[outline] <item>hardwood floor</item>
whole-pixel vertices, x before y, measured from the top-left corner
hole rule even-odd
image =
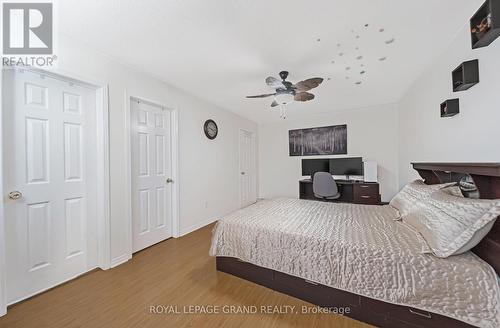
[[[76,327],[233,327],[321,327],[358,328],[371,326],[342,316],[331,314],[301,314],[301,307],[312,305],[224,273],[217,272],[215,268],[215,259],[208,255],[212,226],[208,226],[181,238],[168,240],[135,254],[131,261],[108,271],[97,270],[9,308],[6,316],[0,318],[0,327],[19,328],[38,327],[63,328]],[[192,305],[211,306],[218,306],[220,311],[226,306],[248,306],[256,306],[258,310],[263,306],[295,306],[298,314],[167,314],[158,314],[150,313],[150,306],[164,306],[173,311],[175,306],[180,313],[190,309],[183,307]]]

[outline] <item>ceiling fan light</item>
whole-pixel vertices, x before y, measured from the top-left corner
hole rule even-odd
[[[285,105],[293,101],[294,98],[292,94],[286,93],[282,93],[284,94],[278,94],[275,96],[275,100],[278,104],[283,105]]]

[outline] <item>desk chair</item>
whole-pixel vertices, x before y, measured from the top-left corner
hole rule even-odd
[[[313,192],[315,197],[326,200],[333,200],[337,199],[342,195],[338,192],[338,188],[336,183],[331,174],[326,172],[316,172],[313,177]]]

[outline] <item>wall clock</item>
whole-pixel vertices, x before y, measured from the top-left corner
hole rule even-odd
[[[207,138],[211,140],[215,139],[217,136],[218,132],[218,128],[216,123],[211,118],[204,123],[204,132]]]

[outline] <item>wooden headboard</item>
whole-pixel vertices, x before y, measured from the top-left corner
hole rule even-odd
[[[413,167],[420,175],[424,180],[426,184],[435,184],[451,182],[460,182],[466,175],[471,177],[479,192],[479,197],[483,199],[500,199],[500,163],[412,163]],[[481,258],[492,266],[499,275],[500,273],[500,220],[498,218],[491,231],[472,251]]]

